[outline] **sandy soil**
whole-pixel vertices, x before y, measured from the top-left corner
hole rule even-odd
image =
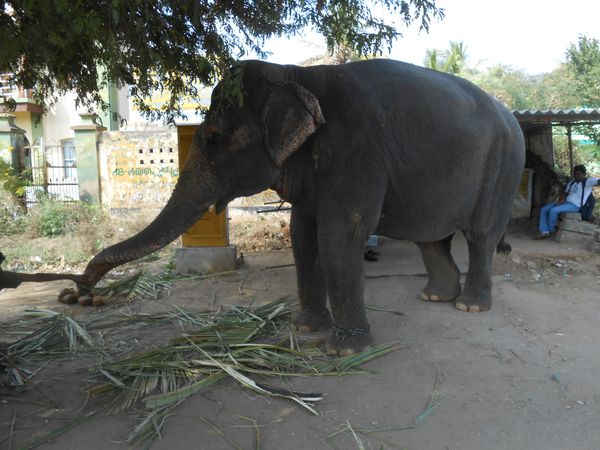
[[[398,341],[403,349],[365,365],[372,374],[340,378],[296,379],[281,382],[299,391],[324,392],[324,399],[316,405],[321,415],[315,417],[286,401],[256,396],[230,383],[221,384],[207,394],[194,396],[185,401],[168,420],[162,439],[152,446],[157,449],[190,448],[227,449],[235,448],[197,417],[209,419],[242,449],[256,449],[256,430],[248,418],[260,425],[260,449],[344,449],[361,448],[349,430],[327,439],[348,426],[361,430],[390,429],[358,437],[366,449],[544,449],[600,449],[600,384],[597,379],[600,372],[600,259],[571,244],[531,240],[528,236],[512,235],[513,254],[495,258],[494,303],[491,311],[478,314],[461,313],[450,304],[427,303],[417,299],[425,283],[424,270],[415,244],[382,239],[380,261],[366,264],[366,304],[403,313],[369,310],[370,321],[377,343]],[[0,402],[0,445],[18,448],[78,417],[82,417],[96,407],[84,394],[93,361],[82,359],[69,362],[53,361],[35,377],[28,391],[14,396],[4,390]],[[140,302],[134,307],[143,311],[159,310],[173,304],[200,308],[214,301],[218,304],[265,302],[296,292],[294,268],[264,269],[293,262],[289,249],[248,255],[238,277],[180,283],[158,302]],[[127,448],[123,441],[136,422],[135,414],[95,418],[81,424],[41,447],[52,449],[94,449]],[[0,293],[0,310],[5,321],[13,320],[24,307],[63,308],[53,300],[65,283],[49,283]],[[463,239],[456,239],[452,250],[461,269],[466,271],[466,247]],[[169,329],[163,335],[139,336],[145,346],[166,341]],[[414,425],[432,398],[442,402]],[[71,309],[78,314],[91,314],[78,306]],[[3,336],[11,329],[5,323]]]

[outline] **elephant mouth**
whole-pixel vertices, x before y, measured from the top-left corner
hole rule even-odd
[[[219,214],[224,211],[228,204],[234,198],[228,199],[230,198],[226,198],[224,199],[218,200],[214,205],[214,210],[216,214]],[[210,212],[210,207],[209,210]]]

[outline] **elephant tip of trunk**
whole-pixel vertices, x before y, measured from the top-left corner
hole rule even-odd
[[[76,285],[78,293],[79,296],[90,295],[95,286],[95,282],[94,284],[89,284],[88,282],[79,280],[80,281],[76,281]]]
[[[121,264],[116,263],[100,262],[95,258],[89,262],[83,274],[78,276],[76,280],[73,280],[76,282],[77,288],[81,295],[85,295],[90,294],[98,282],[112,269],[120,265]]]

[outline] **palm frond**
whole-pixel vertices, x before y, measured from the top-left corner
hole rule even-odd
[[[8,347],[8,354],[15,359],[25,359],[26,356],[37,355],[41,355],[46,358],[51,355],[62,355],[70,353],[75,353],[87,349],[102,353],[105,352],[103,345],[91,336],[83,325],[74,319],[64,314],[45,310],[35,310],[36,314],[41,316],[42,327],[18,340]]]
[[[94,289],[94,294],[110,300],[121,299],[125,299],[129,301],[136,301],[150,298],[156,300],[162,292],[169,289],[173,283],[177,281],[196,280],[226,276],[237,274],[237,271],[230,271],[204,275],[196,275],[178,274],[171,272],[165,272],[158,274],[153,274],[146,270],[143,270],[130,276],[112,282]]]
[[[367,362],[401,348],[398,344],[383,344],[349,356],[331,359],[318,349],[318,341],[300,341],[288,327],[294,303],[290,297],[283,297],[275,301],[256,307],[227,306],[216,313],[183,310],[178,307],[161,314],[133,314],[116,311],[92,314],[78,321],[65,315],[48,311],[37,311],[36,324],[41,327],[8,347],[10,354],[23,358],[35,355],[71,354],[85,350],[91,350],[109,356],[110,340],[95,339],[93,334],[120,335],[127,330],[175,322],[185,324],[187,331],[161,346],[122,358],[102,358],[97,364],[97,385],[90,389],[90,395],[107,396],[107,409],[114,411],[128,410],[142,401],[149,411],[130,435],[128,442],[135,446],[147,446],[159,436],[166,419],[181,401],[228,378],[258,394],[282,398],[296,403],[312,413],[318,414],[312,403],[322,399],[321,393],[301,393],[262,382],[266,377],[319,376],[335,376],[363,373],[358,367]],[[158,289],[141,275],[112,288],[113,296],[125,285],[128,292],[138,292]],[[109,333],[113,329],[118,329],[120,333]]]
[[[184,399],[227,377],[254,391],[263,395],[282,397],[297,403],[311,412],[317,413],[309,402],[321,399],[321,394],[300,394],[259,382],[255,377],[290,376],[325,376],[361,373],[355,367],[400,348],[394,344],[377,346],[354,355],[332,359],[326,356],[311,344],[298,344],[296,340],[287,338],[292,305],[291,299],[285,298],[254,308],[233,306],[216,315],[194,320],[205,325],[172,340],[166,345],[119,360],[103,363],[99,369],[99,385],[90,390],[91,395],[112,392],[110,407],[118,411],[130,408],[139,401],[144,401],[147,407],[156,408]],[[290,341],[295,343],[293,348],[283,345]]]
[[[172,415],[179,404],[178,401],[167,406],[161,407],[148,412],[145,416],[129,435],[126,441],[134,447],[131,448],[149,448],[151,443],[157,438],[161,438],[161,432],[165,425],[167,418]]]

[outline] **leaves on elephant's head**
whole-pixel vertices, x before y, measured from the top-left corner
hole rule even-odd
[[[211,103],[211,109],[215,112],[219,112],[231,108],[238,109],[242,107],[244,103],[244,93],[243,78],[245,65],[241,62],[234,62],[223,69],[221,73],[221,79],[218,86],[214,91]]]

